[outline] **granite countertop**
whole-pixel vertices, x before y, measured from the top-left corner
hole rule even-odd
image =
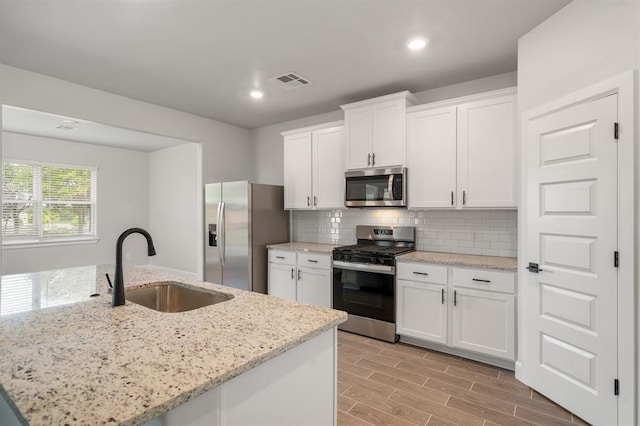
[[[104,274],[114,268],[92,266],[29,274],[2,276],[3,299],[0,323],[0,394],[10,405],[22,423],[33,425],[99,425],[106,424],[139,425],[167,412],[194,397],[312,338],[346,320],[344,312],[307,305],[218,285],[189,280],[140,268],[125,268],[126,287],[144,286],[157,281],[178,281],[213,292],[217,291],[234,295],[233,300],[182,313],[161,313],[130,302],[113,309]],[[16,295],[15,299],[7,298],[8,293]]]
[[[420,251],[415,251],[410,253],[399,256],[397,259],[403,261],[411,262],[430,263],[443,264],[457,266],[473,267],[511,271],[517,271],[517,258],[513,257],[508,257],[486,256],[448,253]]]
[[[340,246],[338,245],[313,243],[293,242],[285,243],[267,245],[267,248],[272,249],[312,252],[326,254],[331,254],[333,249]]]

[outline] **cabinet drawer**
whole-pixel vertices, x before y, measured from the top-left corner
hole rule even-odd
[[[296,265],[296,252],[292,251],[273,250],[269,250],[269,263],[276,263],[290,265]]]
[[[319,254],[315,253],[299,252],[298,255],[298,261],[297,265],[300,267],[306,267],[324,269],[330,269],[331,263],[329,255]]]
[[[511,272],[504,272],[492,270],[478,269],[452,268],[452,284],[456,286],[484,290],[488,290],[506,293],[514,293],[515,287],[515,273]]]
[[[438,265],[417,263],[401,263],[400,261],[397,265],[397,279],[401,279],[413,281],[433,283],[447,285],[447,267]]]

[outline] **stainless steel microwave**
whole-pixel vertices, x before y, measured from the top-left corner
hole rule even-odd
[[[355,171],[350,171],[345,173],[345,207],[406,207],[406,192],[407,169],[403,167],[396,168],[376,169],[367,169]]]

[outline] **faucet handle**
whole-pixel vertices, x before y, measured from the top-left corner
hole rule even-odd
[[[106,278],[109,286],[108,292],[111,293],[113,290],[113,286],[108,273],[105,273]]]

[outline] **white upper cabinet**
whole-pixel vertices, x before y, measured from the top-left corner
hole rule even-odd
[[[311,168],[312,154],[312,135],[310,131],[298,134],[290,135],[284,137],[284,188],[285,186],[284,200],[285,208],[290,209],[295,209],[310,208],[311,204],[312,182]]]
[[[457,155],[456,144],[456,106],[419,111],[407,115],[408,148],[408,186],[410,207],[431,208],[451,208],[456,206],[456,159]]]
[[[459,199],[463,199],[463,207],[516,207],[515,190],[515,157],[516,135],[515,129],[516,117],[516,95],[509,95],[463,104],[458,107],[458,159]]]
[[[284,132],[284,165],[285,209],[335,209],[344,207],[344,143],[342,122],[334,122],[329,124]]]
[[[515,188],[516,104],[515,89],[506,89],[465,98],[456,104],[455,100],[412,108],[407,115],[407,133],[409,208],[517,208]]]
[[[375,167],[405,166],[406,139],[406,107],[415,104],[414,98],[408,91],[341,106],[345,113],[346,164],[348,170]]]
[[[313,177],[312,183],[313,191],[313,203],[315,208],[330,209],[337,209],[344,208],[344,192],[345,188],[344,179],[344,163],[343,159],[344,145],[344,135],[342,126],[337,126],[313,132],[312,137],[313,159],[312,163]]]

